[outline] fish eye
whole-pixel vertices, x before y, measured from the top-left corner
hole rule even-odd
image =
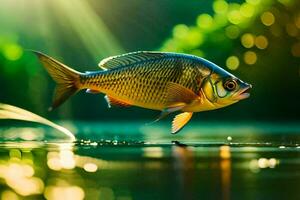
[[[228,80],[226,81],[225,81],[224,85],[223,85],[226,90],[231,91],[235,90],[235,89],[237,85],[236,81],[234,80]]]

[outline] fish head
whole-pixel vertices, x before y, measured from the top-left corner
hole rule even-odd
[[[252,87],[251,84],[244,82],[238,78],[221,68],[217,66],[212,72],[209,76],[207,76],[203,82],[202,90],[207,100],[212,104],[214,109],[227,106],[235,103],[241,100],[248,98],[250,95],[249,91]]]

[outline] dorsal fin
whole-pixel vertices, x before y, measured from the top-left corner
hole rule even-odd
[[[155,52],[147,51],[139,51],[137,52],[129,53],[116,56],[112,56],[104,59],[97,65],[104,70],[112,69],[112,68],[124,66],[134,64],[134,63],[146,61],[156,59],[161,58],[168,55],[168,53]]]

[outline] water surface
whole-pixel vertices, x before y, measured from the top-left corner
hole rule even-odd
[[[300,128],[297,123],[285,125],[276,125],[269,123],[258,123],[224,124],[214,123],[198,125],[194,124],[189,126],[177,135],[172,135],[168,133],[169,124],[160,124],[148,126],[144,126],[139,123],[90,123],[76,122],[76,123],[63,123],[77,134],[78,141],[72,143],[49,139],[49,134],[54,134],[52,130],[45,127],[40,128],[2,127],[1,132],[2,136],[9,136],[10,140],[3,140],[0,146],[0,194],[2,199],[116,199],[120,200],[143,199],[277,199],[300,199],[299,187],[300,183]],[[10,141],[15,139],[27,137],[41,140],[36,142],[28,141]]]

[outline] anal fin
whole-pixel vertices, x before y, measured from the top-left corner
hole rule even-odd
[[[107,102],[109,108],[113,107],[111,106],[115,106],[128,107],[132,105],[125,102],[119,100],[107,95],[104,96],[106,97],[104,97]]]
[[[184,112],[182,113],[181,113],[175,116],[175,117],[172,122],[172,134],[175,134],[183,128],[188,122],[191,119],[193,112]]]

